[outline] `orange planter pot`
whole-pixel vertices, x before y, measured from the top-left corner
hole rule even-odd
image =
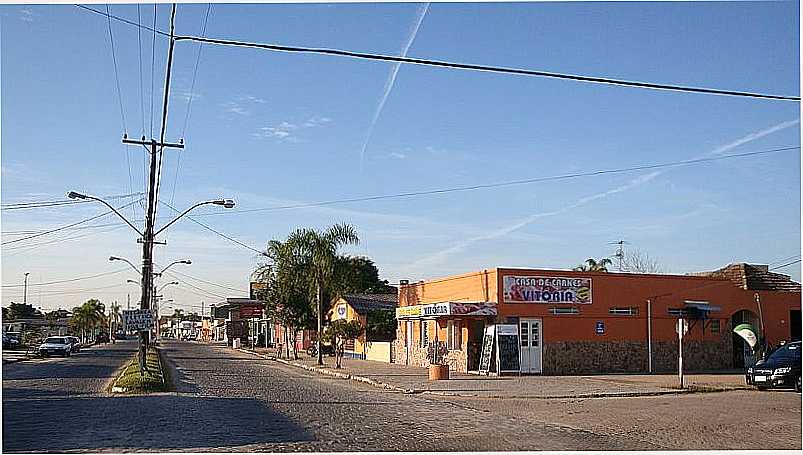
[[[429,375],[428,373],[429,380],[449,380],[449,365],[430,365],[429,368]]]

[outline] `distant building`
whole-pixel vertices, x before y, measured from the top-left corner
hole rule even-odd
[[[394,318],[396,309],[398,305],[398,294],[346,294],[336,301],[327,315],[327,321],[342,319],[349,321],[358,320],[363,328],[367,329],[372,319],[380,317],[384,314]],[[378,360],[392,362],[392,336],[387,339],[375,339],[365,329],[358,339],[349,341],[345,347],[344,356],[362,359]]]

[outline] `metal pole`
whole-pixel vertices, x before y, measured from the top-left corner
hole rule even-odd
[[[318,334],[316,342],[317,344],[317,365],[323,365],[322,348],[322,324],[323,318],[322,311],[323,307],[322,298],[322,290],[320,284],[320,280],[317,280],[316,286],[317,286],[318,313],[317,322],[317,334]]]
[[[651,373],[653,372],[652,365],[652,351],[651,320],[651,301],[649,298],[647,301],[647,331],[648,353],[648,372]]]
[[[24,297],[23,304],[26,305],[27,305],[27,283],[29,272],[26,272],[24,275]]]
[[[683,319],[678,319],[677,327],[678,337],[678,371],[680,387],[682,389],[684,388],[683,373],[683,357],[682,350],[684,325],[683,323]]]

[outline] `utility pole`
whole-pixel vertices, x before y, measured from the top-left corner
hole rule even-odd
[[[161,133],[159,142],[153,139],[146,141],[144,136],[139,140],[129,140],[125,134],[122,143],[129,144],[136,144],[151,148],[148,152],[150,156],[148,187],[148,202],[145,217],[145,229],[143,233],[142,244],[143,244],[141,282],[142,293],[140,308],[144,310],[151,310],[153,283],[153,249],[154,239],[155,205],[157,201],[158,182],[157,169],[157,146],[161,148],[159,154],[163,153],[164,148],[184,148],[183,141],[177,145],[164,142],[164,138],[166,126],[167,107],[169,96],[169,86],[174,44],[174,24],[176,5],[172,4],[170,27],[170,36],[166,74]],[[146,358],[150,334],[150,330],[140,331],[139,361],[141,374],[146,368]]]
[[[25,272],[27,273],[24,273],[24,297],[23,304],[26,305],[27,305],[27,284],[29,272]]]

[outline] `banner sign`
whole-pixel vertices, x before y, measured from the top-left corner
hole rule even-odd
[[[346,318],[347,313],[347,309],[346,304],[339,304],[337,308],[337,313],[338,319],[342,319]]]
[[[239,317],[242,319],[258,318],[262,318],[263,305],[259,304],[241,304],[239,307]]]
[[[554,277],[532,276],[504,276],[504,302],[509,303],[565,303],[592,304],[591,278]]]
[[[153,325],[153,315],[150,309],[140,309],[136,310],[123,310],[122,315],[124,325],[127,331],[143,331],[150,330]]]
[[[450,302],[450,315],[471,316],[497,315],[497,311],[496,302]]]
[[[756,331],[751,325],[747,323],[742,324],[738,325],[732,331],[743,338],[748,344],[751,348],[755,348],[757,341]]]
[[[476,316],[497,315],[496,302],[441,302],[431,304],[397,307],[396,314],[397,319],[414,318],[424,318],[446,316]]]

